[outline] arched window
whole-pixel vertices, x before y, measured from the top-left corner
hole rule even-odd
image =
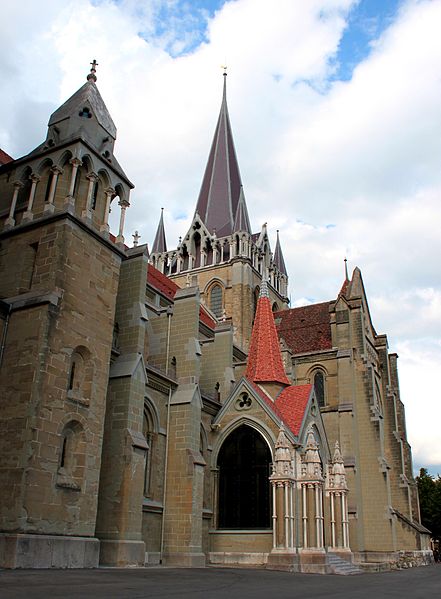
[[[48,177],[46,189],[45,194],[44,202],[47,203],[49,198],[52,183],[53,177],[54,179],[54,174],[51,169],[48,172]]]
[[[269,528],[271,523],[270,510],[270,485],[269,481],[271,458],[271,454],[268,446],[263,437],[251,427],[242,425],[231,433],[223,443],[218,457],[219,479],[219,528],[236,529],[252,529]]]
[[[201,423],[200,436],[200,442],[199,449],[200,453],[206,464],[204,471],[203,498],[203,509],[209,509],[211,504],[210,481],[210,477],[208,476],[209,470],[209,459],[207,443],[207,436],[204,428]]]
[[[143,433],[148,446],[146,452],[144,476],[144,495],[147,499],[152,497],[152,468],[154,445],[154,428],[152,415],[147,407],[144,408],[143,427]]]
[[[201,264],[201,237],[200,233],[196,231],[193,237],[194,251],[194,261],[193,266],[194,268],[198,268]]]
[[[83,346],[78,346],[71,354],[70,364],[68,372],[67,391],[67,395],[69,399],[75,400],[85,404],[89,402],[91,396],[93,373],[93,368],[89,350]]]
[[[218,284],[216,284],[211,287],[210,294],[210,309],[219,319],[222,315],[223,311],[223,294],[221,286]]]
[[[260,288],[257,286],[254,291],[253,296],[253,322],[255,317],[257,309],[258,301],[260,293]]]
[[[323,407],[325,404],[325,379],[324,374],[321,370],[317,370],[314,375],[314,388],[317,400],[319,407]]]
[[[74,420],[65,425],[61,434],[59,454],[59,462],[57,474],[57,485],[65,488],[69,488],[73,490],[81,490],[81,485],[84,474],[86,451],[86,446],[83,428],[79,422]]]

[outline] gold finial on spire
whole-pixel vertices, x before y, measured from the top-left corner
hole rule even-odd
[[[98,65],[96,59],[92,59],[94,60],[90,63],[91,65],[90,73],[87,76],[87,80],[96,82],[97,79],[96,74],[96,68]]]

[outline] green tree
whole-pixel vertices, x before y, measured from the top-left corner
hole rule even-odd
[[[428,473],[427,469],[421,467],[419,476],[416,479],[418,487],[419,497],[420,502],[421,520],[423,525],[430,530],[434,539],[441,541],[441,477],[438,475],[437,479]]]

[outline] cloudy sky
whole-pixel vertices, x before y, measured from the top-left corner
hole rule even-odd
[[[126,241],[137,228],[144,242],[151,243],[163,205],[169,248],[175,247],[179,236],[185,234],[194,209],[220,105],[222,86],[222,65],[228,65],[228,104],[250,217],[255,231],[266,221],[273,240],[279,228],[289,274],[292,306],[335,298],[344,277],[343,260],[346,255],[350,268],[361,267],[376,331],[388,334],[390,350],[398,352],[402,398],[407,409],[408,435],[413,448],[415,470],[424,465],[433,473],[441,473],[441,393],[435,389],[441,358],[441,0],[47,0],[14,2],[2,2],[0,67],[1,95],[0,147],[16,158],[27,153],[44,139],[49,114],[84,83],[91,59],[98,59],[98,86],[118,128],[116,156],[135,185],[127,218]]]

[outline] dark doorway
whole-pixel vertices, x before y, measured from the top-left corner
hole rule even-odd
[[[269,528],[271,523],[270,506],[270,484],[268,479],[270,474],[271,455],[268,445],[260,434],[249,426],[242,425],[228,436],[221,448],[218,459],[219,475],[219,528],[244,529]]]

